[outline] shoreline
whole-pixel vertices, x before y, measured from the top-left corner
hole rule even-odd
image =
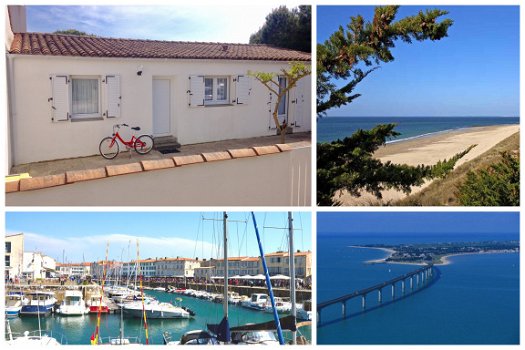
[[[389,253],[389,255],[383,258],[377,259],[373,259],[364,261],[363,263],[368,264],[392,264],[405,265],[424,266],[428,263],[418,262],[413,262],[391,261],[385,261],[390,257],[397,251],[391,248],[374,247],[356,246],[347,246],[352,248],[369,249],[381,250]],[[455,253],[442,256],[439,263],[432,264],[436,266],[440,266],[451,265],[453,262],[449,259],[456,256],[471,255],[475,255],[498,254],[505,254],[518,253],[520,252],[497,251],[484,251],[480,252]]]
[[[373,259],[365,261],[365,263],[370,264],[382,263],[386,263],[386,259],[392,256],[396,251],[393,249],[389,248],[375,247],[355,246],[347,246],[351,248],[368,249],[380,250],[385,252],[389,254],[386,257],[377,259]]]
[[[378,149],[374,154],[374,158],[378,159],[384,163],[389,161],[393,164],[406,164],[411,166],[426,165],[433,165],[442,160],[449,159],[473,145],[477,145],[456,162],[455,168],[460,166],[477,158],[511,136],[520,132],[520,126],[515,124],[490,126],[456,129],[445,133],[435,134],[424,137],[386,144]],[[393,189],[382,190],[383,199],[378,199],[371,193],[363,191],[360,197],[355,197],[345,191],[340,192],[335,194],[336,198],[345,206],[380,205],[391,203],[401,200],[408,196],[404,192]],[[411,194],[416,194],[431,184],[433,180],[427,180],[424,184],[412,188]]]

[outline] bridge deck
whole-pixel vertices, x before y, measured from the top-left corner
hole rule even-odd
[[[326,307],[337,303],[341,303],[356,297],[362,296],[367,294],[375,290],[379,290],[387,286],[406,279],[418,274],[432,267],[434,264],[430,264],[409,273],[399,276],[395,278],[370,287],[353,292],[334,299],[317,304],[317,310],[319,311]]]

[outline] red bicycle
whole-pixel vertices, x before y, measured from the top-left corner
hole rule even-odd
[[[137,153],[142,154],[146,154],[150,152],[154,146],[154,142],[153,138],[149,135],[144,134],[137,137],[133,134],[130,140],[128,141],[123,140],[118,131],[121,126],[130,127],[126,124],[117,124],[113,126],[113,133],[111,137],[106,137],[100,142],[99,147],[99,151],[102,156],[106,159],[113,159],[118,155],[119,151],[119,141],[123,144],[129,149],[133,148]],[[136,131],[140,131],[140,127],[131,127],[131,129]]]

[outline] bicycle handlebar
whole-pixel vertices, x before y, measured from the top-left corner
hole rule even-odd
[[[128,124],[116,124],[112,126],[115,128],[120,128],[122,126],[130,127],[129,126]]]

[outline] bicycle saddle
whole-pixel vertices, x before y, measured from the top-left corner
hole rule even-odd
[[[138,131],[140,130],[140,127],[132,127],[131,129]]]

